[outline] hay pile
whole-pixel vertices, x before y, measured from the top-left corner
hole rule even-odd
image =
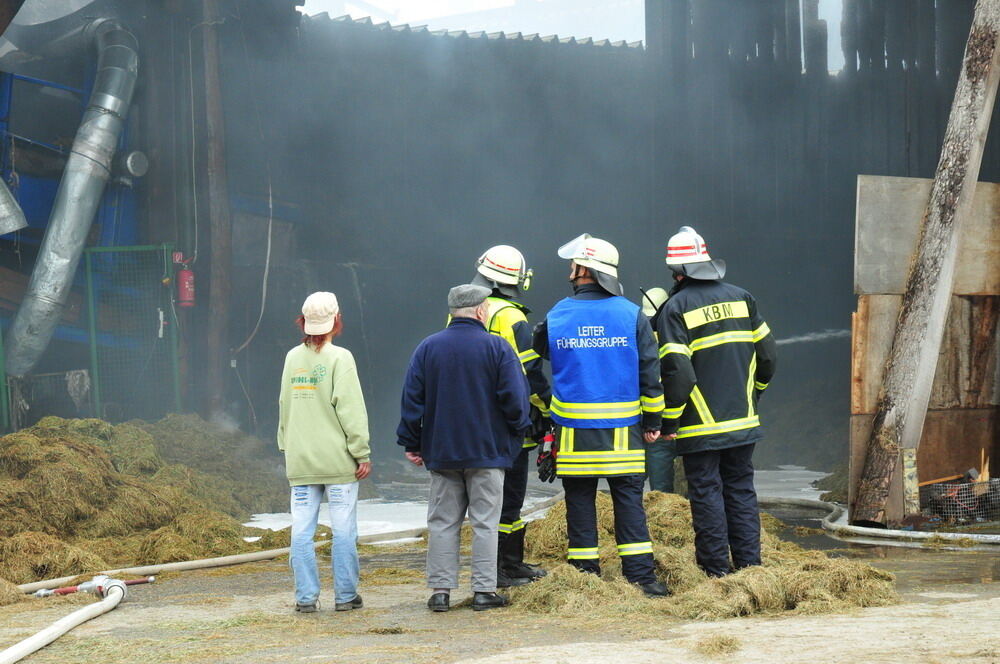
[[[249,453],[241,452],[239,437],[229,434],[213,447],[212,433],[219,428],[201,422],[199,439],[191,434],[176,445],[166,432],[180,428],[171,423],[146,425],[158,432],[159,438],[134,423],[114,426],[100,420],[66,420],[50,417],[29,428],[0,438],[0,577],[16,584],[57,576],[88,573],[114,566],[158,563],[260,550],[260,545],[245,542],[243,537],[258,530],[244,528],[240,522],[254,509],[287,509],[287,484],[274,457],[248,458],[258,450],[248,445]],[[194,464],[204,464],[204,471],[171,462],[183,457],[182,448],[196,440],[209,449],[190,453]],[[189,416],[180,420],[185,427],[194,428],[200,420]]]
[[[745,569],[720,579],[708,579],[696,564],[693,546],[694,539],[688,502],[679,496],[654,492],[646,494],[645,502],[658,578],[669,585],[674,596],[663,600],[650,600],[623,579],[613,536],[614,522],[610,496],[598,493],[598,517],[602,578],[580,572],[563,562],[566,544],[565,504],[560,502],[527,530],[527,558],[557,565],[546,578],[511,592],[517,605],[528,610],[546,613],[619,616],[624,613],[656,614],[686,619],[711,619],[782,612],[819,613],[854,607],[889,605],[897,601],[892,575],[856,561],[831,558],[821,552],[805,550],[792,543],[781,541],[775,534],[781,523],[771,517],[762,518],[762,566]]]
[[[841,464],[833,469],[831,474],[813,483],[816,488],[825,491],[819,498],[824,501],[847,504],[848,498],[849,470],[847,464]]]
[[[204,420],[196,414],[170,414],[158,422],[149,423],[138,420],[129,423],[150,436],[160,457],[170,465],[160,470],[161,481],[179,487],[221,510],[240,518],[247,513],[283,512],[288,510],[288,487],[283,466],[276,456],[274,445],[232,429]],[[211,483],[203,482],[204,474],[213,478]]]
[[[16,585],[4,579],[0,578],[0,607],[16,603],[26,599],[25,594],[20,591]]]

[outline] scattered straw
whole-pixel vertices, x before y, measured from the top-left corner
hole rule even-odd
[[[781,612],[816,613],[842,610],[850,607],[883,606],[897,602],[892,575],[856,561],[832,558],[821,552],[803,550],[797,545],[779,540],[772,532],[782,527],[779,520],[762,516],[763,566],[748,568],[719,579],[708,579],[695,562],[689,502],[677,495],[652,492],[644,497],[658,578],[668,584],[674,594],[670,599],[649,599],[622,579],[615,543],[611,500],[606,494],[597,494],[599,544],[602,578],[580,572],[563,563],[566,544],[565,504],[556,503],[546,516],[528,527],[526,546],[529,559],[556,564],[548,576],[526,587],[511,589],[515,605],[535,612],[605,617],[627,613],[640,613],[703,620]]]
[[[693,650],[702,655],[713,657],[735,653],[741,649],[742,643],[738,638],[730,635],[722,634],[716,634],[699,640],[694,646]]]
[[[422,581],[425,577],[424,570],[406,568],[392,567],[378,567],[363,570],[361,573],[361,584],[365,586],[377,586],[406,584],[416,581]]]

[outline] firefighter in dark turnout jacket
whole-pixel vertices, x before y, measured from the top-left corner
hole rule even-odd
[[[670,493],[674,493],[674,461],[676,457],[676,442],[672,434],[664,436],[646,446],[646,473],[649,484],[650,490]],[[668,298],[668,293],[664,288],[656,287],[642,291],[642,311],[654,328],[654,336],[656,336],[655,327],[656,318]]]
[[[683,458],[693,519],[697,562],[709,576],[722,576],[735,569],[760,564],[760,525],[751,457],[756,443],[761,439],[757,402],[775,371],[776,343],[750,292],[721,281],[725,271],[725,262],[711,259],[702,237],[690,227],[683,227],[669,240],[666,262],[675,275],[675,286],[656,320],[662,377],[665,393],[664,434],[676,432],[677,451]]]
[[[663,406],[655,342],[649,322],[637,306],[624,298],[617,277],[618,253],[612,244],[585,234],[559,249],[559,256],[570,261],[574,295],[557,303],[535,330],[534,349],[551,362],[553,379],[551,409],[553,421],[558,425],[556,472],[563,482],[565,492],[569,563],[583,571],[600,574],[595,500],[599,478],[607,479],[614,507],[616,540],[625,578],[651,596],[667,595],[667,587],[656,580],[650,539],[643,504],[645,443],[658,439]]]
[[[489,332],[505,339],[513,348],[527,377],[531,394],[533,433],[524,440],[522,451],[505,474],[502,505],[498,535],[498,587],[521,585],[546,574],[544,570],[524,563],[525,523],[520,517],[526,493],[529,468],[529,452],[537,446],[539,438],[550,429],[549,411],[550,389],[543,370],[541,357],[532,349],[532,334],[526,318],[529,309],[518,301],[522,291],[529,289],[532,273],[520,251],[508,245],[499,245],[491,248],[479,257],[472,283],[490,288],[493,293],[487,298],[488,310],[486,327]]]

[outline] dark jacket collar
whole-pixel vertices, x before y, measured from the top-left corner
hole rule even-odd
[[[453,317],[448,327],[461,326],[474,326],[479,328],[484,331],[486,331],[485,325],[477,319],[465,317]]]
[[[586,283],[582,284],[573,284],[574,296],[586,296],[582,299],[601,299],[594,296],[599,295],[605,297],[613,297],[606,290],[596,283]]]
[[[669,292],[670,297],[687,287],[695,287],[703,285],[719,283],[722,280],[708,280],[696,279],[686,276],[675,284]]]

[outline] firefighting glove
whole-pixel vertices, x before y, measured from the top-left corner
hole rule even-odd
[[[551,430],[544,435],[540,443],[536,464],[540,482],[553,482],[556,476],[556,465],[558,448],[555,443],[554,432]]]

